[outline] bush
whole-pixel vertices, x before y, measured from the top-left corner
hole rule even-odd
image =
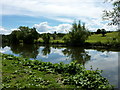
[[[89,34],[89,33],[85,27],[85,24],[81,25],[80,20],[78,24],[76,23],[77,22],[73,23],[71,31],[66,35],[63,37],[64,42],[68,44],[75,45],[79,45],[84,44],[85,40],[88,38]]]

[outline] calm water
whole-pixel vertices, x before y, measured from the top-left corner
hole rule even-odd
[[[10,46],[2,46],[0,50],[2,53],[16,55],[14,56],[19,56],[31,59],[31,60],[35,59],[44,61],[45,62],[49,62],[56,63],[63,62],[67,64],[75,60],[79,63],[83,64],[86,68],[86,69],[90,69],[91,64],[94,70],[98,68],[101,70],[104,70],[102,76],[106,77],[110,82],[112,84],[118,87],[118,56],[120,55],[119,51],[112,51],[102,50],[86,49],[79,47],[67,47],[53,46],[51,47],[47,45],[47,46],[29,45],[12,45]]]

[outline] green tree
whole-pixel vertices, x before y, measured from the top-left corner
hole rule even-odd
[[[82,26],[80,20],[78,24],[75,22],[72,24],[72,28],[70,32],[66,35],[63,37],[64,42],[72,45],[80,45],[84,44],[85,40],[88,38],[89,34],[89,33],[86,28],[85,25],[85,24],[84,22]]]
[[[26,44],[34,43],[34,39],[35,40],[39,38],[39,35],[37,31],[36,32],[36,28],[32,27],[34,28],[24,27],[26,26],[20,26],[18,29],[20,30],[14,30],[10,35],[10,43],[20,43],[20,41],[23,41],[23,43],[28,43]]]
[[[57,36],[56,30],[53,34],[53,39],[55,40]]]
[[[102,36],[104,37],[106,33],[106,30],[105,29],[101,29]]]
[[[101,29],[97,29],[97,32],[95,33],[100,34],[101,33]]]
[[[10,43],[19,43],[19,31],[15,30],[11,32],[13,33],[10,34]]]
[[[23,36],[22,40],[23,40],[24,43],[29,43],[27,44],[32,43],[34,43],[34,39],[35,40],[39,38],[39,35],[37,31],[36,32],[36,28],[32,27],[34,28],[24,27],[26,26],[20,26],[19,28],[21,32],[21,33]]]
[[[45,35],[44,33],[42,37],[43,39],[45,44],[49,44],[50,40],[50,36],[49,33],[45,33]]]
[[[119,20],[120,16],[120,1],[118,0],[119,1],[114,1],[113,4],[114,8],[113,6],[113,10],[110,11],[104,10],[103,17],[104,20],[110,20],[112,22],[108,24],[111,25],[120,25],[120,18]],[[109,0],[107,0],[107,1],[108,1]]]
[[[117,0],[113,2],[113,9],[110,11],[104,10],[103,17],[104,20],[108,20],[112,22],[110,23],[108,24],[110,25],[118,25],[118,35],[116,36],[117,38],[118,44],[120,41],[120,18],[119,20],[120,16],[120,0]],[[107,1],[109,0],[105,0]],[[114,0],[110,0],[112,1]]]

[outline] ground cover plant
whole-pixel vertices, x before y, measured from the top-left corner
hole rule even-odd
[[[86,70],[82,65],[75,62],[71,62],[70,64],[66,64],[60,63],[53,64],[49,62],[44,62],[36,60],[27,60],[29,59],[13,56],[14,55],[1,54],[2,56],[2,87],[5,88],[43,88],[74,88],[89,89],[95,90],[98,89],[109,89],[107,90],[113,89],[113,86],[109,84],[108,80],[105,78],[101,76],[101,70]]]

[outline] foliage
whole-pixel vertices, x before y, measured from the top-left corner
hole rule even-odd
[[[97,33],[96,31],[97,34],[101,34],[101,29],[97,29]]]
[[[50,40],[50,36],[49,33],[45,33],[45,35],[44,33],[42,37],[43,39],[45,44],[49,44]]]
[[[119,21],[120,15],[120,1],[118,0],[119,1],[114,1],[113,6],[114,6],[113,10],[110,11],[104,10],[103,17],[104,20],[110,20],[112,22],[108,24],[111,25],[120,25],[120,19]]]
[[[102,36],[104,37],[106,33],[106,30],[105,29],[101,29]]]
[[[112,33],[108,33],[107,32],[106,37],[102,37],[101,38],[102,34],[96,34],[89,36],[87,40],[86,41],[86,42],[93,43],[101,42],[102,43],[106,43],[106,45],[109,41],[111,44],[117,43],[120,43],[118,41],[119,37],[119,35],[118,37],[119,32],[110,32]],[[116,39],[115,40],[115,38],[116,38]],[[113,43],[113,42],[114,42],[115,43]]]
[[[68,88],[66,87],[73,88],[90,89],[94,90],[99,89],[107,89],[109,90],[113,88],[113,86],[109,84],[108,80],[105,78],[101,76],[101,70],[87,70],[80,64],[75,63],[77,62],[72,62],[69,64],[65,64],[61,63],[57,64],[53,64],[49,62],[43,62],[36,60],[29,60],[24,58],[16,57],[12,55],[10,55],[2,54],[3,62],[3,71],[2,69],[3,79],[2,84],[3,88],[18,88],[16,89],[25,88],[62,88]],[[14,68],[15,67],[17,68]]]
[[[28,43],[26,44],[33,43],[34,43],[34,40],[38,39],[39,35],[35,28],[34,27],[32,28],[27,27],[23,26],[20,26],[18,29],[20,30],[16,30],[12,31],[12,32],[7,39],[10,40],[10,43],[20,43],[21,40],[23,43]]]
[[[71,31],[66,35],[63,37],[64,42],[68,44],[75,45],[79,45],[84,44],[85,40],[87,39],[89,34],[86,28],[85,29],[85,25],[84,22],[82,26],[80,20],[78,24],[75,22],[73,23]]]

